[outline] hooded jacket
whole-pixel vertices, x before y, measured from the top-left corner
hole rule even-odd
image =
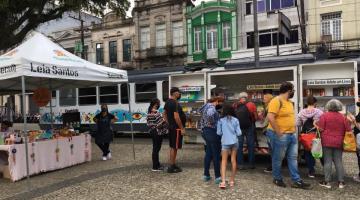
[[[297,116],[296,125],[299,126],[303,126],[307,119],[313,118],[314,123],[319,121],[321,116],[323,113],[324,112],[317,108],[313,108],[309,109],[308,108],[301,110]]]

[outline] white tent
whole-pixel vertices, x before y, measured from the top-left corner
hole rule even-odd
[[[16,48],[1,56],[0,57],[0,92],[21,91],[23,99],[25,99],[25,91],[47,86],[50,90],[68,87],[76,88],[79,87],[88,87],[102,85],[114,84],[128,81],[127,71],[115,69],[94,64],[80,58],[72,54],[53,42],[45,36],[39,33],[35,33],[32,37]],[[27,173],[29,179],[27,138],[27,134],[25,134]],[[26,117],[24,117],[24,133],[26,133]],[[23,101],[23,108],[25,108],[25,101]],[[131,112],[130,103],[129,105],[129,112]],[[135,159],[135,152],[133,147],[134,155]],[[22,116],[26,116],[25,112]]]
[[[30,78],[26,78],[26,89],[31,90],[37,88],[41,85],[47,84],[46,79],[51,79],[53,89],[68,87],[88,87],[94,85],[99,85],[112,83],[127,82],[127,72],[123,70],[115,69],[94,64],[78,57],[65,50],[40,33],[35,33],[33,37],[32,37],[16,48],[1,56],[0,57],[0,90],[21,90],[21,77],[32,77]]]

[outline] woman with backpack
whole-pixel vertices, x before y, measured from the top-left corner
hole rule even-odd
[[[219,184],[221,180],[220,167],[221,140],[217,133],[217,124],[220,117],[218,111],[217,113],[217,108],[221,107],[221,105],[224,101],[224,97],[212,97],[200,110],[201,115],[200,126],[202,130],[202,136],[205,141],[206,145],[205,155],[204,160],[204,172],[203,179],[206,183],[211,180],[210,172],[209,172],[211,161],[213,161],[214,165],[215,184]]]
[[[297,118],[297,126],[301,126],[302,127],[301,132],[303,134],[316,132],[316,130],[315,123],[319,121],[321,116],[323,113],[320,109],[316,108],[317,99],[313,96],[309,96],[307,99],[307,108],[305,108],[298,113]],[[311,153],[311,151],[304,149],[304,155],[308,170],[308,177],[311,178],[315,178],[315,164],[316,162],[314,158]]]
[[[152,137],[153,146],[152,155],[152,160],[153,164],[152,171],[163,171],[164,167],[160,165],[159,158],[159,152],[161,149],[162,144],[163,136],[168,133],[168,127],[166,122],[159,111],[158,110],[160,106],[160,100],[158,99],[153,99],[150,103],[150,105],[148,109],[147,120],[147,124],[149,128],[149,131]]]

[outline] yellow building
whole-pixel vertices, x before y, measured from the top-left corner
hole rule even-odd
[[[307,4],[306,14],[307,40],[309,44],[310,51],[315,52],[321,43],[326,45],[330,52],[335,50],[337,51],[353,49],[360,49],[360,0],[309,0],[304,2]]]

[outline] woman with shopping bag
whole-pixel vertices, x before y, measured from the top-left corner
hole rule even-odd
[[[297,116],[297,126],[301,126],[302,127],[300,136],[299,137],[299,142],[303,145],[304,149],[304,154],[308,171],[308,177],[311,178],[315,178],[315,164],[316,162],[314,158],[311,153],[312,140],[316,138],[316,128],[314,124],[319,121],[320,118],[323,113],[320,109],[316,108],[316,104],[317,100],[315,97],[311,96],[310,95],[307,99],[307,107],[300,111],[298,115]]]
[[[332,163],[334,163],[336,170],[338,182],[338,187],[341,189],[345,187],[344,178],[344,170],[342,158],[343,150],[343,142],[346,132],[351,130],[350,124],[343,114],[339,112],[343,110],[343,104],[339,100],[333,99],[327,103],[325,108],[327,111],[321,116],[319,121],[317,125],[321,133],[321,141],[323,149],[324,166],[324,170],[325,180],[320,182],[320,186],[330,189],[331,187]]]

